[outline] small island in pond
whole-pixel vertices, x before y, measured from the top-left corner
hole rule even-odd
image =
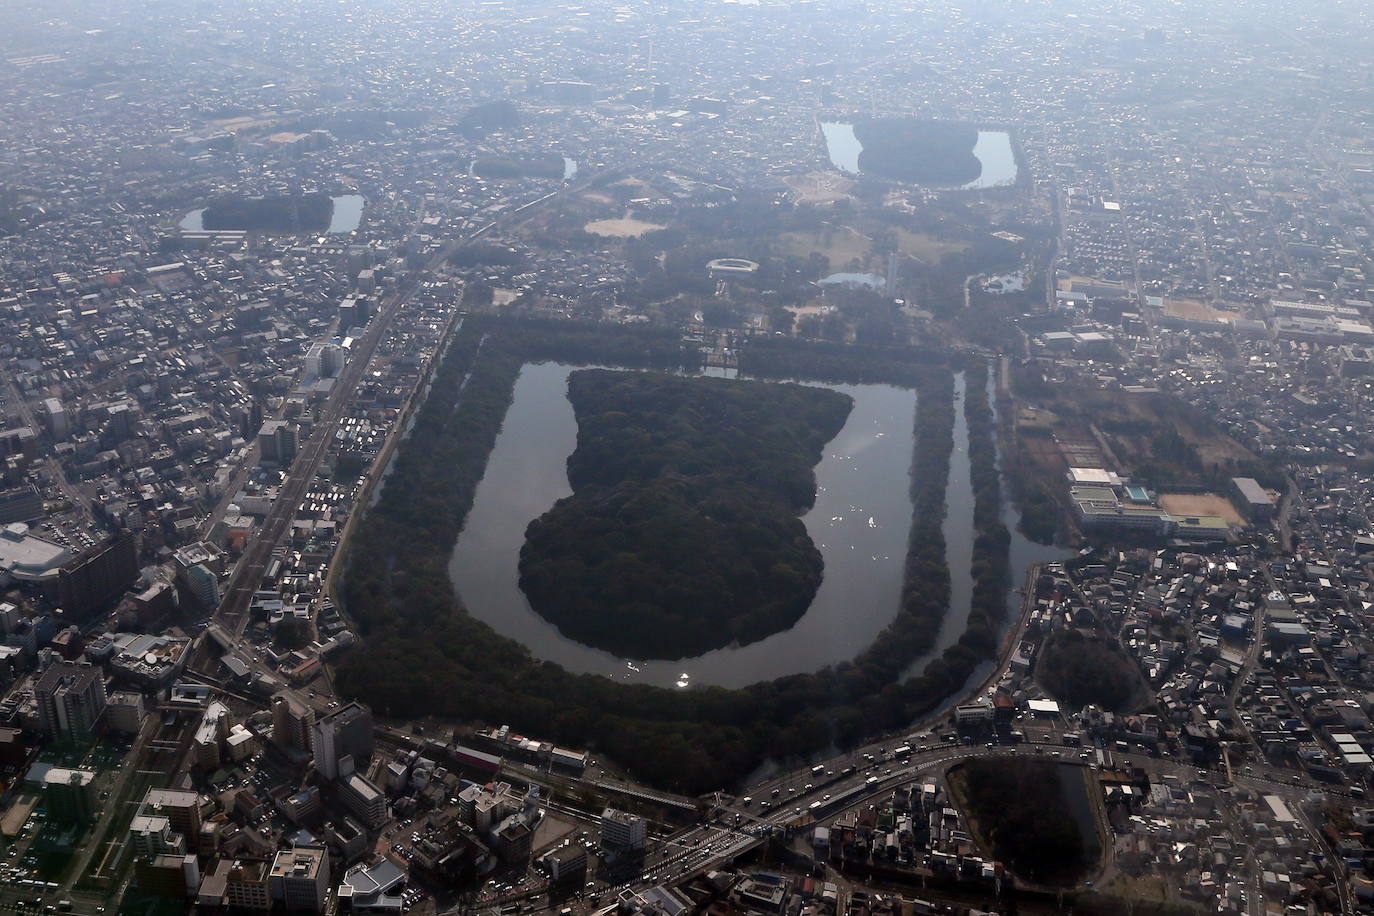
[[[202,216],[202,227],[207,230],[241,230],[277,233],[296,233],[321,232],[327,229],[332,219],[334,204],[330,196],[322,191],[300,195],[273,197],[242,198],[234,197],[219,198],[207,204]]]
[[[685,658],[730,645],[754,642],[793,625],[805,613],[822,578],[823,560],[798,516],[815,502],[814,468],[825,445],[841,430],[853,404],[849,397],[832,390],[799,385],[587,369],[569,376],[569,397],[579,424],[577,446],[567,463],[573,493],[530,524],[520,559],[520,583],[534,609],[571,638],[628,658]]]
[[[975,126],[963,123],[902,118],[859,118],[854,123],[854,136],[863,145],[857,161],[863,173],[892,180],[924,185],[961,186],[977,180],[982,173],[982,164],[974,153],[980,133]]]

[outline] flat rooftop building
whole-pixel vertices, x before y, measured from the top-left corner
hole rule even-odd
[[[1234,493],[1237,497],[1237,507],[1246,518],[1252,522],[1266,521],[1276,514],[1277,510],[1273,500],[1265,489],[1253,478],[1233,478],[1231,482]]]
[[[56,581],[61,566],[72,557],[69,550],[57,544],[30,534],[28,525],[15,521],[0,528],[0,585],[18,582],[45,584]]]
[[[329,883],[329,858],[327,850],[322,846],[296,846],[291,849],[278,852],[268,875],[268,884],[273,900],[282,904],[287,910],[321,912],[326,906]]]

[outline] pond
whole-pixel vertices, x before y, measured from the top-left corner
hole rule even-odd
[[[852,659],[869,645],[897,613],[912,510],[909,488],[916,395],[912,390],[883,385],[830,385],[855,399],[852,413],[815,468],[818,487],[815,505],[802,520],[825,560],[825,576],[806,615],[794,627],[744,647],[733,646],[675,662],[626,660],[570,640],[531,609],[518,584],[518,560],[528,524],[569,493],[565,462],[576,445],[577,422],[566,395],[568,375],[577,367],[550,363],[525,365],[517,381],[514,397],[449,565],[450,578],[469,613],[528,648],[536,657],[553,661],[574,672],[602,674],[623,680],[664,686],[702,684],[739,687]],[[966,450],[954,457],[964,481],[962,503],[951,505],[951,518],[962,519],[964,548],[951,572],[956,581],[969,579],[968,549],[972,542],[970,493]]]
[[[982,285],[984,290],[989,293],[999,295],[1024,291],[1026,279],[1023,273],[1009,274],[985,278]]]
[[[327,230],[330,233],[347,233],[355,231],[360,226],[366,199],[360,195],[341,195],[332,198],[334,206],[330,224]]]
[[[853,288],[861,287],[876,290],[880,290],[885,287],[886,281],[884,277],[876,274],[866,273],[841,272],[833,273],[818,281],[820,286],[843,286]]]

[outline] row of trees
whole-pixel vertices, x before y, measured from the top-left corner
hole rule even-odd
[[[997,464],[995,419],[988,393],[989,372],[987,362],[972,363],[965,371],[964,409],[969,441],[970,474],[974,497],[975,537],[972,560],[973,588],[969,618],[961,643],[989,656],[996,653],[998,626],[1005,613],[1007,592],[1011,584],[1009,565],[1010,533],[1001,519],[1002,500],[1000,475]]]
[[[578,446],[567,462],[574,493],[530,524],[520,560],[521,584],[534,609],[574,640],[632,658],[683,658],[736,643],[748,644],[791,626],[806,612],[822,577],[823,561],[797,514],[815,501],[814,467],[824,447],[842,428],[853,402],[846,396],[828,389],[713,378],[584,369],[569,376],[569,396],[579,423]]]
[[[696,353],[683,354],[673,331],[541,322],[512,323],[487,317],[468,319],[438,371],[432,393],[417,414],[410,440],[398,455],[379,502],[358,529],[349,552],[344,594],[348,613],[359,623],[364,639],[337,671],[340,688],[390,716],[437,715],[511,725],[563,743],[592,747],[634,768],[642,778],[678,791],[697,792],[720,787],[750,772],[765,758],[803,757],[827,746],[853,747],[866,736],[905,726],[963,685],[987,652],[985,639],[952,645],[917,677],[902,679],[911,662],[930,647],[949,603],[949,578],[941,529],[952,442],[953,379],[947,357],[935,351],[845,351],[799,345],[746,348],[744,360],[759,375],[914,385],[919,395],[912,482],[915,505],[903,596],[894,620],[867,650],[848,663],[730,690],[708,686],[684,691],[618,683],[599,676],[577,675],[539,659],[464,612],[447,577],[447,563],[509,403],[521,364],[546,359],[620,365],[695,368]]]

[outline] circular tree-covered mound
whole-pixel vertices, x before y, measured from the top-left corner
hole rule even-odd
[[[791,626],[805,613],[822,579],[823,561],[799,517],[815,500],[814,468],[825,444],[841,430],[853,403],[849,397],[832,390],[797,385],[585,369],[569,376],[569,397],[579,424],[577,447],[567,462],[573,493],[529,525],[520,561],[521,585],[534,608],[566,636],[624,657],[673,659],[693,656],[736,643],[748,644]]]
[[[1117,713],[1131,713],[1149,700],[1149,693],[1136,664],[1118,644],[1097,636],[1086,636],[1075,628],[1055,632],[1046,640],[1036,664],[1035,678],[1055,699],[1075,709],[1093,704]]]

